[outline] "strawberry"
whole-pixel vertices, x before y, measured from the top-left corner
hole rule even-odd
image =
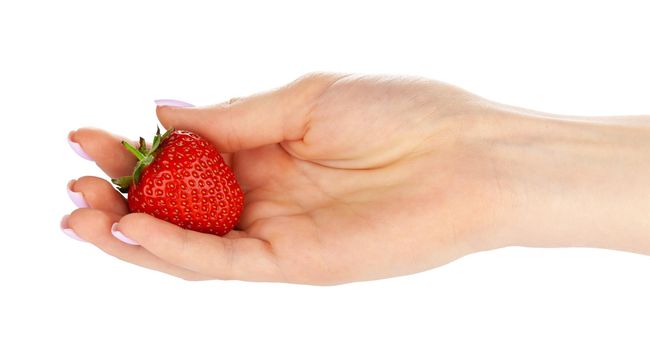
[[[123,146],[139,159],[132,175],[112,180],[121,192],[128,193],[128,204],[131,211],[149,214],[187,229],[218,235],[223,235],[231,231],[238,221],[243,208],[243,193],[232,170],[225,163],[219,152],[209,143],[195,133],[181,130],[169,130],[161,136],[159,128],[153,141],[151,149],[147,149],[144,139],[140,138],[139,149],[122,140]]]

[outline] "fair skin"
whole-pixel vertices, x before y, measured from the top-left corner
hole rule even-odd
[[[409,274],[431,269],[471,253],[509,246],[552,247],[595,247],[650,254],[650,117],[578,118],[541,113],[498,104],[441,82],[412,78],[325,74],[312,74],[273,91],[201,108],[157,107],[157,114],[164,127],[191,130],[206,138],[225,154],[245,193],[245,208],[237,229],[222,237],[185,230],[145,214],[129,214],[125,199],[104,179],[84,176],[73,183],[73,190],[83,194],[90,207],[73,211],[67,224],[78,236],[122,260],[190,280],[231,279],[329,285]],[[101,130],[84,128],[70,134],[111,178],[130,174],[135,160],[119,143],[123,138]],[[111,236],[111,225],[116,221],[120,231],[140,245],[128,245]]]

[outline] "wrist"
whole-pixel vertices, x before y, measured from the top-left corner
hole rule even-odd
[[[490,243],[493,247],[513,245],[541,247],[582,246],[625,250],[650,254],[650,127],[641,118],[632,123],[612,118],[595,120],[557,117],[526,112],[500,110],[482,119],[473,130],[480,133],[471,141],[489,166],[488,174],[495,189],[494,228]]]

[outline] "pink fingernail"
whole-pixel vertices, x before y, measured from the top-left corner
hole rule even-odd
[[[139,245],[137,242],[127,237],[121,232],[117,230],[117,227],[118,223],[114,223],[111,228],[111,232],[114,237],[123,242],[130,245]]]
[[[65,215],[62,219],[60,225],[62,232],[71,238],[77,240],[77,241],[86,242],[86,241],[81,238],[70,228],[69,229],[68,223],[69,215]]]
[[[88,208],[90,207],[86,201],[82,193],[78,192],[74,192],[71,188],[75,181],[76,180],[72,180],[68,183],[67,187],[67,191],[70,198],[73,203],[79,208]]]
[[[189,103],[177,100],[171,99],[157,99],[159,100],[154,100],[157,106],[162,106],[181,107],[195,107],[194,105]]]
[[[71,131],[68,135],[68,142],[71,148],[81,157],[85,159],[90,161],[94,161],[82,148],[79,143],[72,141],[70,137],[72,133]]]

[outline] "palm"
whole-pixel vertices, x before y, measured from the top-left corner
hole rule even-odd
[[[345,191],[346,184],[340,182],[346,174],[346,170],[330,168],[310,162],[293,158],[279,144],[250,151],[241,152],[233,157],[233,167],[244,189],[246,205],[239,226],[248,236],[269,242],[277,256],[278,266],[285,280],[309,282],[309,276],[316,277],[321,281],[323,276],[340,277],[335,275],[337,269],[343,268],[352,256],[345,253],[359,253],[348,249],[358,249],[358,244],[350,245],[355,239],[361,239],[361,229],[372,221],[364,211],[360,212],[353,203],[353,197]],[[333,244],[339,245],[336,249]]]
[[[377,116],[359,100],[359,90],[363,90],[363,98],[371,100],[391,89],[399,89],[408,84],[389,82],[369,91],[364,80],[343,81],[321,96],[316,108],[312,110],[313,127],[305,138],[310,138],[312,147],[304,147],[304,140],[266,146],[233,154],[232,166],[246,193],[246,206],[239,226],[248,236],[269,242],[278,256],[278,265],[286,279],[310,282],[310,278],[340,280],[378,277],[376,273],[402,274],[433,266],[454,258],[458,253],[445,248],[436,256],[430,256],[431,246],[421,245],[423,233],[431,236],[432,220],[423,223],[407,218],[415,213],[432,219],[433,214],[422,209],[430,207],[431,197],[420,195],[430,191],[437,181],[422,180],[418,174],[430,171],[431,157],[425,151],[427,118],[423,118],[423,104],[409,96],[405,102],[400,94],[395,101],[384,101],[388,105],[401,107],[381,116],[388,121],[359,133],[355,126],[360,120],[366,124]],[[393,259],[407,257],[420,261],[419,265],[399,266]],[[450,236],[446,233],[435,240],[434,245],[447,244]],[[399,147],[405,137],[411,138],[408,147]],[[330,132],[333,123],[338,127],[336,135]],[[328,122],[319,125],[320,117]],[[373,258],[372,264],[368,264],[368,256]],[[406,222],[410,230],[405,232]]]

